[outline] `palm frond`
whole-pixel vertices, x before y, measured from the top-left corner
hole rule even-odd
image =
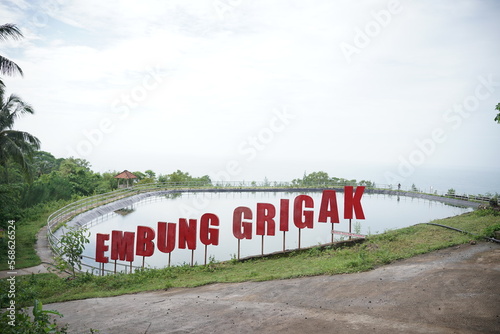
[[[0,130],[12,129],[14,125],[16,119],[20,117],[25,114],[34,114],[34,110],[31,105],[24,102],[21,98],[16,95],[12,94],[6,101],[3,101],[3,96],[0,96]]]
[[[40,147],[40,142],[38,138],[34,136],[27,132],[15,130],[0,131],[0,147],[4,145],[2,145],[5,139],[10,142],[23,151],[29,151],[33,149],[38,150]]]
[[[23,72],[21,68],[14,62],[0,55],[0,73],[4,74],[5,75],[12,75],[19,74],[23,77]]]
[[[28,172],[30,164],[29,164],[35,151],[40,148],[40,143],[39,139],[26,132],[12,130],[0,131],[0,164],[3,165],[10,159],[18,163],[25,172]]]
[[[5,40],[9,38],[15,39],[15,40],[19,39],[23,37],[23,35],[19,28],[15,25],[10,23],[8,24],[0,25],[0,40]]]
[[[21,98],[14,94],[11,94],[8,99],[4,103],[5,108],[7,108],[12,118],[17,118],[23,115],[24,114],[34,114],[34,111],[32,107],[28,103],[24,102]]]

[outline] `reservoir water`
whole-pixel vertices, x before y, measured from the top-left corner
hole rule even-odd
[[[252,222],[252,240],[244,239],[240,241],[240,257],[244,257],[270,253],[283,250],[283,243],[286,249],[295,249],[299,247],[299,230],[293,223],[293,203],[295,198],[303,193],[279,192],[214,192],[209,193],[183,193],[167,196],[153,196],[125,208],[120,214],[113,212],[87,223],[90,233],[90,243],[85,247],[83,264],[98,267],[98,263],[87,258],[95,258],[96,233],[110,234],[114,230],[136,232],[137,226],[148,226],[156,231],[158,222],[178,223],[179,218],[197,219],[199,224],[201,216],[206,213],[215,214],[219,219],[219,245],[209,245],[205,251],[205,245],[200,242],[199,235],[196,239],[196,250],[179,249],[177,245],[170,255],[171,266],[189,264],[193,260],[195,264],[204,264],[205,258],[217,261],[223,261],[238,257],[238,240],[233,233],[233,210],[242,206],[250,208],[253,213],[253,219],[245,219]],[[396,229],[430,221],[436,219],[458,215],[473,210],[469,208],[453,206],[436,201],[401,196],[364,193],[361,200],[365,219],[352,219],[352,232],[365,235],[382,233],[387,230]],[[279,217],[276,216],[276,232],[274,236],[264,236],[256,235],[255,218],[257,203],[269,203],[274,205],[279,216],[281,199],[290,199],[289,218],[289,232],[279,232]],[[314,228],[305,228],[300,231],[300,248],[332,242],[332,223],[318,223],[318,218],[322,192],[306,193],[314,200]],[[169,262],[169,254],[161,252],[157,248],[152,256],[144,258],[145,267],[157,268],[166,267]],[[335,231],[349,231],[349,220],[344,218],[344,193],[337,192],[337,204],[340,223],[333,224]],[[133,266],[142,267],[143,257],[134,256]],[[333,233],[335,241],[346,239],[343,235]],[[113,270],[113,260],[105,265],[106,270]],[[110,251],[111,245],[110,239],[107,243]],[[104,256],[110,256],[109,250]]]

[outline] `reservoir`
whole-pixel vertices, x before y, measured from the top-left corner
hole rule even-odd
[[[85,246],[83,264],[96,268],[100,264],[94,261],[96,254],[96,234],[110,234],[114,231],[136,232],[138,226],[144,226],[156,230],[159,222],[179,224],[179,219],[196,219],[199,225],[201,216],[208,213],[218,216],[218,245],[204,245],[197,236],[196,250],[177,247],[167,254],[157,250],[150,256],[135,256],[132,265],[138,267],[162,268],[169,265],[174,266],[196,264],[203,264],[207,261],[224,261],[232,259],[271,253],[278,251],[309,247],[347,239],[341,232],[349,232],[349,223],[353,233],[365,235],[378,234],[388,230],[401,228],[442,218],[458,215],[473,210],[469,208],[454,206],[437,201],[419,198],[393,195],[366,193],[362,195],[361,202],[365,219],[360,219],[356,214],[351,221],[344,219],[344,194],[338,191],[336,200],[339,210],[339,223],[334,224],[318,222],[322,192],[195,192],[183,192],[157,196],[151,196],[130,204],[126,207],[101,216],[85,223],[91,234],[89,238],[90,243]],[[256,235],[255,213],[258,203],[269,203],[277,209],[276,225],[278,225],[281,200],[289,200],[290,204],[289,213],[291,221],[287,232],[281,232],[277,226],[274,235]],[[310,209],[312,212],[314,227],[298,229],[293,222],[293,200],[304,194],[314,199],[314,207]],[[245,221],[253,222],[251,239],[236,239],[233,228],[234,212],[237,207],[246,207],[253,212],[253,217]],[[114,262],[110,257],[104,268],[113,272]],[[116,267],[118,271],[123,271],[128,262],[118,261],[125,265]],[[108,239],[107,244],[111,251],[111,243]]]

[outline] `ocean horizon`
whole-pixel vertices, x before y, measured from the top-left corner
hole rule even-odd
[[[420,192],[433,193],[437,192],[440,195],[447,193],[449,189],[454,189],[457,195],[495,195],[500,193],[500,178],[497,171],[492,169],[465,169],[435,168],[417,168],[409,175],[401,178],[401,188],[404,190],[411,190],[413,184]],[[382,179],[383,182],[387,183],[386,180]],[[397,183],[393,186],[397,187]]]

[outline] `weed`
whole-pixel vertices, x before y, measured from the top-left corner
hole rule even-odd
[[[476,216],[483,217],[492,215],[493,216],[500,216],[500,211],[492,208],[487,208],[485,209],[481,209],[474,211],[474,213]]]
[[[358,221],[357,220],[354,224],[354,231],[356,234],[360,234],[361,232],[361,223]]]
[[[500,223],[492,225],[484,229],[482,234],[487,237],[494,238],[495,236],[495,231],[500,231]]]
[[[231,254],[230,257],[230,263],[233,264],[238,263],[239,261],[236,254]]]
[[[322,249],[319,247],[314,247],[305,251],[305,254],[310,257],[317,257],[322,255]]]
[[[7,309],[0,314],[0,320],[3,324],[2,333],[24,333],[28,334],[49,333],[67,333],[67,326],[59,328],[55,319],[51,320],[50,315],[55,315],[62,317],[63,315],[56,311],[48,310],[44,310],[42,302],[36,299],[35,298],[33,310],[32,308],[33,319],[28,315],[26,309],[16,310],[12,313]]]

